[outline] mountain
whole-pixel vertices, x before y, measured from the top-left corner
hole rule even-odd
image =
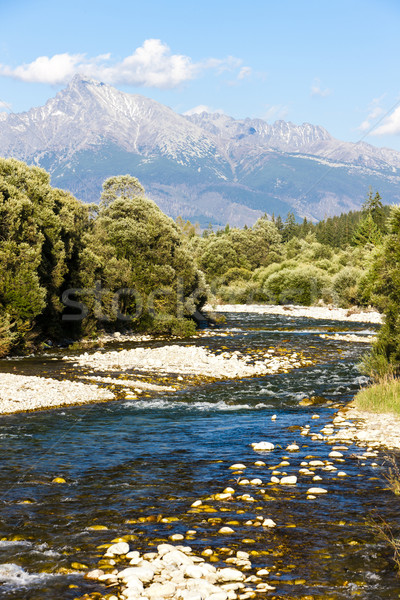
[[[43,106],[20,114],[0,113],[0,154],[42,166],[51,173],[52,184],[69,190],[84,201],[98,202],[103,180],[112,175],[129,173],[139,178],[148,193],[167,214],[197,220],[205,227],[208,223],[238,225],[251,224],[265,212],[285,215],[289,210],[315,220],[345,211],[359,208],[365,199],[369,186],[379,190],[386,203],[400,202],[400,153],[389,149],[380,149],[362,142],[355,144],[338,141],[323,128],[309,124],[297,125],[283,120],[270,124],[260,119],[237,120],[222,114],[203,113],[186,116],[143,96],[124,93],[108,85],[76,75],[69,85]]]

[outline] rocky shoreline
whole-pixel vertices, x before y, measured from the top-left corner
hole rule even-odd
[[[66,356],[62,359],[76,367],[89,369],[89,371],[75,374],[79,381],[66,380],[61,381],[51,378],[0,373],[0,414],[6,414],[52,408],[68,405],[75,405],[120,399],[134,400],[145,391],[151,393],[169,393],[190,383],[190,378],[196,378],[196,384],[202,381],[234,379],[288,372],[294,369],[303,367],[313,364],[311,360],[297,352],[283,353],[270,348],[260,356],[244,355],[238,351],[215,353],[202,346],[167,344],[156,348],[141,347],[127,350],[86,352],[80,355]],[[140,379],[157,375],[168,376],[168,383],[159,384]],[[104,375],[112,372],[124,373],[124,377]]]
[[[155,372],[164,374],[197,375],[219,379],[230,379],[287,372],[291,369],[309,365],[313,363],[296,352],[284,355],[276,354],[275,349],[269,349],[256,360],[237,351],[231,352],[214,353],[202,346],[187,346],[173,344],[155,348],[137,348],[125,350],[105,352],[85,353],[78,356],[65,357],[66,360],[71,361],[77,366],[89,367],[97,371],[124,371],[133,370],[141,372]]]
[[[207,305],[203,308],[205,312],[233,312],[263,314],[282,315],[295,318],[300,317],[305,317],[314,319],[372,323],[381,324],[382,320],[381,314],[372,310],[362,310],[358,308],[346,309],[328,306],[310,306],[310,307],[294,305],[226,305]]]
[[[332,439],[335,441],[351,442],[376,447],[382,447],[391,450],[400,450],[400,418],[392,414],[380,414],[361,411],[351,403],[341,410],[336,417],[336,423],[341,423],[340,429],[335,434]]]
[[[32,411],[44,408],[54,408],[63,405],[79,404],[112,400],[116,397],[111,391],[92,384],[64,380],[60,381],[54,379],[34,376],[25,376],[14,374],[0,373],[0,414],[7,414],[26,411]]]
[[[103,558],[107,570],[96,569],[86,574],[86,578],[96,580],[105,584],[114,591],[115,595],[109,596],[109,600],[203,600],[229,600],[254,598],[254,584],[259,593],[276,589],[264,580],[269,573],[268,569],[258,569],[254,576],[248,575],[233,566],[217,568],[201,556],[193,554],[191,547],[164,543],[157,545],[157,552],[149,552],[142,555],[137,550],[131,551],[128,542],[120,541],[109,546]],[[244,551],[237,551],[235,556],[231,558],[230,563],[247,571],[252,568],[250,554]]]

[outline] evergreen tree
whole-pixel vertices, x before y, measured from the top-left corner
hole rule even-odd
[[[385,240],[384,244],[373,265],[370,277],[374,283],[375,303],[383,313],[385,318],[384,323],[378,334],[378,339],[373,349],[371,365],[375,370],[375,374],[382,375],[388,372],[400,373],[400,205],[392,208],[391,215],[389,221],[389,232]]]
[[[362,246],[364,247],[369,244],[373,246],[376,246],[382,243],[383,238],[382,233],[374,221],[371,213],[368,213],[366,217],[362,219],[360,223],[353,236],[352,243],[355,246]]]
[[[291,239],[295,236],[296,230],[296,223],[295,216],[293,212],[288,212],[287,216],[285,220],[282,235],[282,241],[285,242],[289,241]]]
[[[363,205],[363,211],[370,214],[375,224],[380,231],[383,232],[385,231],[385,225],[386,217],[381,197],[378,191],[373,195],[372,188],[370,187],[367,199]]]

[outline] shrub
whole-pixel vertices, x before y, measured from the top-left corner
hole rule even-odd
[[[269,276],[264,285],[263,291],[268,299],[272,302],[280,304],[284,304],[288,303],[293,304],[310,305],[322,297],[322,291],[330,284],[330,279],[325,272],[317,268],[310,266],[302,265],[293,269],[285,268]]]
[[[352,304],[356,304],[358,300],[358,285],[363,273],[360,269],[353,267],[346,267],[334,276],[332,283],[333,296],[334,302],[340,306],[348,306]]]
[[[196,325],[194,321],[184,318],[180,318],[170,315],[156,315],[149,323],[146,328],[146,331],[149,331],[154,334],[181,337],[190,337],[196,333]]]
[[[8,314],[3,314],[5,315],[0,315],[0,357],[5,356],[8,354],[17,336],[17,335],[13,330],[13,325],[10,318]]]

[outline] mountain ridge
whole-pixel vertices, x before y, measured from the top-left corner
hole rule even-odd
[[[280,120],[270,124],[260,119],[238,119],[219,113],[180,115],[162,104],[138,94],[127,94],[109,85],[77,74],[68,85],[44,105],[19,114],[0,113],[0,154],[42,166],[51,173],[53,185],[70,190],[84,201],[98,201],[102,181],[109,176],[127,172],[138,177],[145,186],[148,194],[167,214],[223,225],[229,220],[231,225],[250,224],[265,212],[286,214],[290,210],[314,220],[360,207],[370,186],[380,190],[386,201],[400,200],[400,153],[390,149],[374,147],[364,142],[353,143],[337,141],[324,127],[307,123],[300,125]]]

